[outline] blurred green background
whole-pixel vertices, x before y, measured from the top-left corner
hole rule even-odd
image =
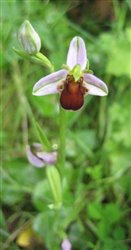
[[[131,75],[130,61],[131,39],[131,27],[130,22],[131,0],[125,0],[71,0],[39,0],[35,1],[5,0],[2,4],[2,40],[3,48],[1,56],[3,83],[1,92],[2,98],[2,109],[3,117],[1,139],[3,168],[2,169],[2,194],[1,227],[0,231],[3,250],[33,249],[40,250],[59,250],[62,238],[61,231],[65,231],[72,244],[72,250],[125,250],[130,249],[131,237],[130,233],[131,227],[129,216],[131,210],[129,205],[131,193],[131,173],[130,169],[131,159],[130,155],[131,145],[131,109],[130,105],[131,97],[130,85]],[[21,24],[25,19],[29,20],[41,37],[42,45],[41,51],[54,63],[55,69],[59,69],[63,63],[66,63],[66,56],[69,44],[72,38],[77,35],[81,36],[85,41],[91,68],[97,76],[106,82],[109,88],[109,95],[105,97],[86,96],[84,108],[77,112],[68,112],[66,140],[66,165],[64,171],[65,176],[64,197],[64,204],[61,212],[57,214],[49,209],[47,205],[52,199],[46,178],[44,169],[37,169],[29,164],[26,158],[25,147],[28,138],[29,144],[39,142],[24,102],[25,98],[29,102],[35,118],[45,131],[52,143],[57,144],[59,139],[59,127],[58,96],[53,95],[42,97],[32,96],[32,87],[41,77],[49,73],[47,69],[25,60],[16,55],[12,48],[20,48],[17,39],[17,33]],[[25,232],[26,236],[22,236],[20,232]],[[20,244],[19,236],[23,237]]]

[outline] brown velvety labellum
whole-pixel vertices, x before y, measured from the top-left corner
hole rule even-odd
[[[61,94],[60,99],[60,103],[63,108],[69,110],[73,110],[75,111],[79,109],[83,106],[84,102],[84,95],[86,91],[86,89],[81,85],[83,81],[83,78],[80,78],[76,83],[74,80],[73,76],[67,76],[67,78],[65,82],[64,88]]]

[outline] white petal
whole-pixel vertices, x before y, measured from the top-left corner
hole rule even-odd
[[[66,78],[67,72],[67,70],[63,69],[58,71],[57,71],[42,78],[34,85],[33,89],[33,93],[35,96],[35,91],[36,93],[39,89],[48,84],[52,84]]]
[[[68,239],[64,239],[62,242],[61,246],[62,248],[62,250],[71,250],[72,246],[69,240]]]
[[[35,142],[31,145],[35,148],[35,151],[39,151],[42,150],[42,145],[39,143]]]
[[[101,80],[95,76],[91,74],[84,74],[84,82],[83,86],[85,86],[87,88],[88,92],[88,94],[93,95],[102,96],[106,96],[108,93],[108,89],[105,83]]]
[[[56,163],[57,157],[57,153],[55,152],[38,152],[36,153],[38,157],[42,159],[45,163],[46,164],[47,163],[48,164],[52,164]]]
[[[84,70],[86,68],[87,60],[87,56],[86,49],[84,41],[81,37],[74,37],[71,42],[70,44],[68,53],[67,58],[67,65],[72,69],[75,65],[79,64],[80,65],[82,70]]]
[[[32,153],[30,146],[28,145],[26,148],[26,152],[28,160],[32,165],[36,167],[41,168],[45,165],[43,161],[36,156],[36,155]]]
[[[54,94],[59,92],[57,86],[58,88],[58,82],[50,84],[44,86],[37,90],[38,91],[33,92],[33,95],[38,96],[42,96],[50,94]]]

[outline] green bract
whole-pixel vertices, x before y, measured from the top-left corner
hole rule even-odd
[[[75,67],[71,70],[69,74],[74,76],[75,81],[78,81],[82,75],[82,73],[81,68],[79,64],[75,65],[77,66],[73,66]]]
[[[51,204],[50,208],[60,209],[59,208],[61,207],[62,203],[62,189],[61,184],[60,175],[56,167],[52,165],[52,166],[46,168],[46,172],[49,183],[53,196],[54,200],[54,204]]]

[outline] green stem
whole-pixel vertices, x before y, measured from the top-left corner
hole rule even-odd
[[[20,56],[24,58],[32,61],[38,64],[48,68],[50,71],[51,72],[55,71],[54,70],[54,67],[47,57],[45,56],[40,52],[38,52],[38,53],[34,55],[30,55],[23,51],[19,50],[15,48],[12,49]]]
[[[59,136],[60,134],[59,148],[58,163],[58,168],[61,175],[62,175],[62,171],[63,173],[62,169],[64,168],[65,162],[65,152],[66,136],[66,111],[60,107],[60,121],[59,119],[60,125],[60,129]]]
[[[49,67],[50,72],[53,72],[54,71],[54,67],[51,62],[50,62],[46,56],[45,56],[40,52],[38,52],[34,57],[34,58],[38,58],[42,63],[43,61],[44,67],[45,65],[48,69]]]
[[[38,138],[43,146],[44,147],[48,150],[50,151],[52,150],[52,146],[47,137],[45,131],[41,129],[41,128],[35,119],[35,118],[29,103],[24,92],[21,81],[19,77],[20,73],[19,71],[19,67],[17,63],[13,63],[14,71],[13,79],[16,85],[18,91],[19,97],[20,102],[21,100],[21,107],[23,108],[21,112],[24,110],[24,118],[27,120],[24,120],[24,123],[26,123],[26,126],[24,126],[24,132],[23,130],[24,136],[24,146],[28,144],[28,132],[27,115],[33,125]],[[26,113],[25,111],[26,109]]]
[[[24,148],[28,143],[28,124],[27,113],[25,112],[26,108],[25,103],[25,97],[21,82],[19,69],[18,65],[15,61],[13,64],[13,72],[14,72],[13,76],[13,80],[16,87],[19,103],[20,109],[21,109],[22,119],[22,128],[23,142]]]

